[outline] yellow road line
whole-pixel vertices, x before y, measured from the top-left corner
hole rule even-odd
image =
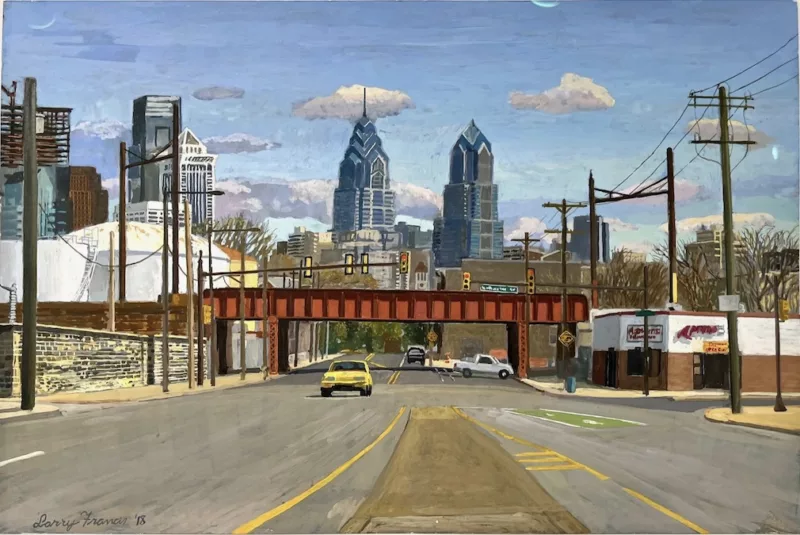
[[[327,485],[340,475],[370,451],[392,431],[406,410],[406,407],[401,407],[397,414],[385,430],[371,443],[345,463],[332,472],[307,490],[288,501],[248,522],[240,526],[233,531],[234,534],[248,534],[268,521],[289,510],[307,498]]]
[[[556,452],[553,452],[548,450],[548,451],[529,452],[516,454],[515,456],[518,457],[539,456],[545,456],[552,455]]]
[[[369,363],[370,368],[379,368],[384,369],[387,367],[378,363],[370,362]]]
[[[622,487],[625,492],[643,502],[656,510],[689,528],[697,533],[704,535],[710,533],[677,513],[657,503],[643,495],[626,487]],[[543,455],[557,453],[547,448],[502,432],[483,423],[467,415],[453,406],[453,410],[460,416],[471,422],[500,436],[507,439],[532,448],[537,448],[544,451],[517,454],[517,456],[535,455],[539,454]],[[596,471],[561,454],[557,454],[567,461],[603,480],[607,480],[611,478]],[[540,467],[528,467],[527,470],[534,470]]]
[[[709,532],[678,514],[657,503],[641,494],[628,488],[623,487],[623,490],[632,496],[647,504],[647,505],[680,523],[699,534],[708,534]]]
[[[517,461],[523,464],[530,463],[544,463],[561,462],[564,460],[559,456],[551,456],[553,457],[548,457],[532,459],[524,459]]]
[[[399,376],[400,372],[401,371],[395,371],[390,377],[387,382],[387,384],[395,384]]]
[[[583,467],[570,464],[567,465],[551,466],[538,466],[526,467],[526,471],[552,471],[575,470],[579,470]]]
[[[375,353],[371,353],[366,356],[365,361],[370,361],[373,357],[374,359]]]
[[[454,407],[455,412],[469,421],[502,437],[530,448],[538,449],[543,452],[552,452],[549,448],[512,436],[487,425],[467,415],[458,409]],[[601,480],[607,480],[609,477],[563,455],[559,454],[563,457],[563,459],[574,463]]]

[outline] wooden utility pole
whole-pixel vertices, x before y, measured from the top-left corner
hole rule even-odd
[[[776,369],[776,398],[774,408],[774,412],[786,412],[787,410],[782,398],[781,379],[781,340],[780,325],[781,321],[780,314],[779,279],[777,273],[773,277],[774,313],[775,347]]]
[[[172,143],[171,141],[172,153],[171,164],[172,168],[171,193],[172,223],[173,227],[172,232],[172,256],[173,260],[172,269],[172,293],[176,295],[179,294],[179,281],[180,277],[179,264],[179,200],[181,187],[180,180],[181,176],[180,163],[180,153],[179,140],[181,120],[180,115],[180,106],[175,101],[172,105]],[[185,214],[184,221],[185,225],[189,225],[192,223],[187,219]],[[168,217],[165,211],[164,218]]]
[[[204,314],[204,291],[203,252],[200,248],[198,257],[197,298],[197,382],[198,386],[202,386],[204,382],[204,361],[205,357],[204,348],[204,333],[205,329]]]
[[[127,202],[126,180],[127,160],[127,147],[124,141],[120,143],[119,160],[119,202],[118,209],[119,215],[118,219],[119,229],[119,264],[120,268],[119,283],[119,300],[122,302],[126,301],[126,288],[127,248],[126,218]]]
[[[589,182],[589,204],[590,234],[590,276],[592,285],[597,285],[598,238],[597,219],[595,197],[595,183],[592,171],[590,169]],[[593,288],[591,298],[593,310],[599,308],[599,295],[597,290]]]
[[[524,232],[524,239],[515,239],[511,241],[523,243],[524,253],[524,269],[523,280],[527,285],[527,279],[530,261],[530,244],[540,242],[540,239],[534,239],[530,238],[529,232]],[[525,348],[519,348],[520,353],[517,374],[521,378],[526,378],[530,359],[530,343],[529,341]],[[527,290],[525,293],[525,305],[524,316],[525,340],[530,340],[530,319],[531,297]]]
[[[245,283],[246,275],[240,275],[240,282],[240,356],[240,379],[245,381],[246,375],[246,333],[247,331],[245,323]],[[245,262],[247,238],[247,234],[242,232],[240,267],[241,271],[245,271]]]
[[[563,285],[561,289],[561,315],[560,334],[568,330],[567,319],[568,321],[567,308],[567,237],[570,232],[568,228],[567,219],[569,212],[573,209],[587,207],[586,203],[568,203],[566,199],[562,199],[561,203],[545,203],[542,207],[549,208],[553,208],[559,211],[561,218],[561,229],[548,229],[544,231],[547,233],[561,233],[561,284]],[[561,366],[564,366],[563,362],[565,358],[564,346],[561,344],[557,346],[558,356],[556,358],[562,362]]]
[[[39,219],[38,186],[37,129],[37,91],[35,78],[24,78],[23,126],[23,267],[23,324],[22,357],[20,371],[21,393],[21,410],[33,410],[35,405],[37,361],[36,356],[38,289],[38,266],[37,253],[39,229],[38,224]]]
[[[107,327],[109,331],[114,332],[115,330],[115,288],[116,284],[115,277],[115,265],[114,258],[115,254],[114,247],[114,232],[112,231],[109,235],[109,268],[108,291],[108,322]]]
[[[188,365],[188,386],[191,390],[195,386],[194,367],[194,335],[193,331],[194,327],[194,301],[193,297],[194,293],[193,268],[191,236],[191,228],[189,224],[185,224],[184,228],[186,271],[187,312]],[[183,200],[185,222],[191,221],[190,207],[187,196]]]
[[[165,183],[163,184],[162,193],[162,208],[163,212],[162,223],[162,297],[162,312],[163,316],[162,321],[162,388],[163,392],[169,392],[169,304],[170,300],[169,289],[169,277],[168,262],[169,258],[168,249],[169,234],[168,221],[168,190]]]
[[[644,328],[644,337],[643,342],[644,350],[643,393],[645,396],[649,396],[650,355],[649,340],[649,318],[646,312],[643,318]],[[649,305],[648,298],[648,267],[645,261],[643,268],[643,310],[647,311]]]
[[[262,285],[262,362],[264,377],[265,381],[269,374],[269,356],[268,345],[269,341],[268,330],[268,317],[269,313],[268,300],[268,288],[269,284],[268,279],[268,274],[266,270],[263,274]],[[267,269],[268,263],[267,256],[264,255],[261,262],[263,270]]]
[[[667,151],[666,161],[667,165],[667,198],[668,220],[668,250],[669,272],[669,302],[673,304],[677,304],[678,296],[677,256],[677,242],[676,219],[675,194],[674,155],[671,146]]]
[[[295,320],[295,339],[294,368],[297,368],[298,364],[299,354],[299,330],[300,322]],[[299,290],[302,286],[302,280],[301,276],[302,274],[299,269],[297,272],[297,287]],[[292,288],[295,289],[295,273],[296,272],[292,271]]]
[[[212,250],[213,226],[213,222],[209,222],[208,233],[208,253],[209,291],[211,306],[211,310],[209,359],[209,368],[208,370],[211,387],[215,386],[216,373],[219,360],[218,356],[217,339],[217,331],[214,300],[214,287],[212,259],[213,259]]]
[[[752,109],[747,103],[750,97],[729,97],[724,86],[719,86],[717,96],[704,96],[689,94],[693,101],[690,105],[707,107],[712,104],[697,104],[697,99],[708,99],[717,100],[719,115],[720,136],[718,140],[704,140],[697,138],[691,142],[697,144],[719,144],[720,148],[722,179],[724,252],[725,264],[726,295],[731,296],[735,295],[736,289],[736,266],[734,244],[734,233],[730,157],[730,145],[741,145],[754,144],[754,141],[734,141],[729,132],[729,109]],[[738,339],[738,325],[737,318],[738,310],[726,311],[727,319],[730,366],[730,392],[732,413],[738,414],[742,412],[741,399],[741,366]],[[729,100],[743,100],[745,104],[731,105]]]

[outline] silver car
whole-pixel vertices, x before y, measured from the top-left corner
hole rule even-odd
[[[454,372],[460,372],[464,378],[468,378],[474,375],[498,377],[502,379],[507,379],[513,372],[513,368],[505,362],[500,361],[491,355],[483,354],[477,354],[455,362],[453,368]]]

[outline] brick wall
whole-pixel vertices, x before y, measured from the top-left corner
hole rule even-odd
[[[161,382],[161,339],[155,337],[113,332],[40,325],[37,330],[37,394],[46,394],[69,391],[85,392],[146,385]],[[0,325],[0,397],[20,396],[20,362],[22,351],[22,325]],[[188,344],[185,338],[170,337],[170,382],[183,382],[187,380],[187,358]]]

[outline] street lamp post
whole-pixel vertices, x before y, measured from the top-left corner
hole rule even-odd
[[[167,188],[165,182],[162,192],[162,235],[162,308],[163,312],[162,325],[162,388],[163,392],[169,392],[169,281],[168,258],[168,198],[172,192]],[[224,192],[218,190],[206,191],[196,191],[180,190],[175,194],[192,195],[213,195],[215,196],[224,195]],[[178,258],[177,251],[173,251],[173,261],[177,262]],[[192,223],[185,220],[184,225]]]

